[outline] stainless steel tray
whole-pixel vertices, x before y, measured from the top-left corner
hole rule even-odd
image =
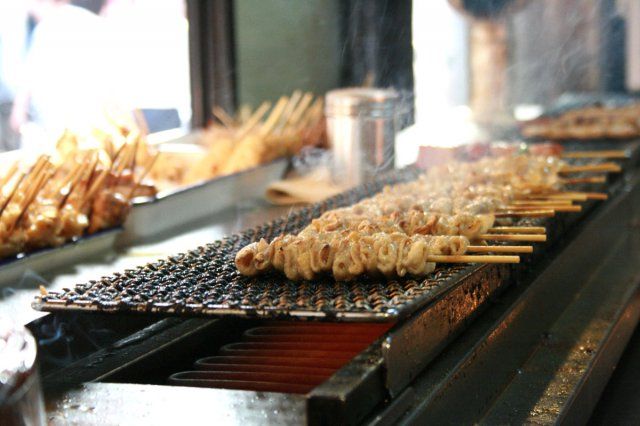
[[[118,235],[122,232],[122,228],[115,228],[80,238],[74,241],[69,242],[59,247],[44,248],[39,250],[14,257],[0,260],[0,287],[7,286],[15,287],[27,272],[34,272],[40,274],[68,265],[76,263],[95,255],[109,251],[113,248]]]
[[[175,230],[190,223],[210,216],[217,212],[230,208],[244,201],[263,197],[268,184],[282,178],[289,162],[283,158],[261,166],[230,175],[224,176],[177,190],[162,192],[154,199],[136,200],[132,210],[124,224],[124,232],[117,242],[122,245],[142,242],[170,231]]]

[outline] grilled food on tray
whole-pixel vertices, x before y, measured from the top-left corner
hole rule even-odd
[[[518,240],[510,237],[526,237],[519,240],[544,241],[544,238],[529,238],[525,235],[490,235],[497,217],[545,215],[557,211],[579,211],[580,206],[574,205],[571,200],[551,197],[547,200],[535,200],[538,196],[548,194],[562,195],[563,182],[559,175],[583,170],[604,169],[600,166],[581,167],[571,166],[556,157],[519,155],[492,159],[488,158],[472,163],[455,163],[434,168],[415,181],[387,187],[380,193],[348,207],[327,211],[296,235],[282,235],[269,242],[261,240],[242,248],[237,254],[235,262],[240,273],[250,276],[276,270],[284,273],[291,280],[311,279],[319,274],[331,274],[336,280],[348,280],[364,274],[392,277],[423,276],[433,271],[436,262],[443,261],[512,261],[510,256],[463,256],[470,252],[501,252],[500,247],[482,247],[486,240]],[[472,246],[470,242],[479,242],[480,246]]]
[[[171,154],[163,155],[156,167],[152,171],[151,176],[164,188],[182,186],[249,169],[276,159],[296,154],[305,145],[324,145],[326,138],[322,102],[322,98],[314,98],[313,94],[296,91],[289,97],[282,97],[272,108],[270,102],[265,102],[252,112],[246,107],[242,108],[236,117],[232,117],[219,108],[214,108],[214,115],[221,121],[222,125],[212,125],[205,130],[200,143],[205,146],[205,153],[191,156],[192,162],[172,158]]]
[[[135,195],[155,193],[153,185],[142,184],[142,180],[152,165],[155,158],[138,155],[138,150],[143,143],[140,133],[121,128],[107,139],[100,138],[100,148],[81,149],[77,136],[68,132],[59,140],[57,152],[53,155],[40,155],[34,163],[18,161],[0,179],[0,258],[10,256],[44,247],[54,247],[86,234],[90,234],[122,224],[131,208],[131,200]],[[120,145],[114,145],[112,136],[121,139]]]
[[[635,103],[620,107],[600,106],[595,106],[567,111],[557,116],[540,118],[523,123],[522,132],[525,137],[534,138],[540,138],[561,140],[566,139],[598,139],[607,138],[612,139],[631,138],[640,136],[640,103]]]

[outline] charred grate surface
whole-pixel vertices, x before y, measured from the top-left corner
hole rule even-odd
[[[404,317],[437,298],[477,270],[482,265],[463,265],[441,266],[427,279],[406,279],[396,280],[364,279],[351,282],[337,282],[330,278],[304,282],[293,282],[276,274],[251,278],[240,276],[234,265],[235,255],[240,248],[263,237],[270,239],[280,234],[298,232],[315,217],[330,209],[352,204],[379,191],[386,185],[415,179],[419,173],[418,169],[408,168],[384,176],[373,182],[297,211],[288,216],[188,252],[83,284],[79,284],[74,288],[37,297],[33,305],[37,309],[47,311],[69,311],[132,312],[190,316],[237,316],[242,317],[318,319],[356,321],[389,321]],[[554,240],[554,230],[562,230],[562,219],[557,216],[551,220],[523,219],[517,223],[522,225],[547,226],[547,236]],[[524,263],[532,262],[533,257],[523,257]]]

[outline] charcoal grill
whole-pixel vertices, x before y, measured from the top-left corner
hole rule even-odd
[[[110,345],[63,366],[45,370],[44,385],[49,390],[52,418],[65,415],[89,421],[155,406],[159,400],[181,412],[220,420],[202,401],[217,400],[242,421],[260,423],[259,419],[295,423],[331,424],[384,423],[402,419],[421,423],[426,419],[463,419],[476,422],[489,412],[493,419],[506,419],[506,407],[518,404],[526,413],[530,401],[518,400],[509,385],[517,368],[525,365],[540,343],[554,340],[543,333],[556,326],[577,293],[585,290],[600,270],[610,268],[612,260],[593,262],[592,244],[615,248],[621,239],[633,237],[629,230],[638,218],[637,144],[629,144],[631,158],[627,160],[624,175],[604,187],[589,189],[606,190],[613,198],[605,204],[588,203],[581,214],[529,221],[527,225],[546,225],[549,239],[544,248],[525,258],[526,267],[487,265],[443,267],[428,279],[381,282],[370,280],[345,284],[325,281],[297,285],[275,275],[263,280],[240,278],[230,262],[239,247],[255,239],[297,230],[327,209],[352,203],[379,190],[383,185],[413,178],[417,172],[411,169],[386,176],[371,184],[294,213],[278,221],[180,256],[37,299],[36,308],[54,311],[53,319],[89,311],[100,312],[107,323],[110,317],[133,314],[143,318],[168,315],[192,319],[166,318],[131,336],[116,338]],[[340,353],[327,379],[327,371],[315,371],[324,381],[297,383],[298,388],[263,388],[224,389],[225,383],[194,383],[202,379],[237,382],[257,375],[213,375],[202,374],[207,365],[238,365],[242,350],[261,349],[245,339],[258,329],[271,321],[307,320],[368,323],[386,327],[379,337],[373,336],[364,350]],[[625,309],[607,311],[610,323],[619,325],[624,317],[623,337],[610,344],[609,331],[599,330],[603,343],[583,362],[585,375],[608,365],[592,361],[604,352],[614,354],[624,346],[624,334],[636,324],[640,307],[633,303],[637,286],[632,263],[623,267],[616,263],[609,285],[618,290],[619,299],[605,302]],[[177,419],[168,407],[154,411],[159,420]],[[549,399],[548,406],[558,416],[566,414],[563,405]],[[64,404],[95,407],[88,412],[63,410]],[[202,282],[191,282],[190,267],[206,279]],[[148,296],[137,300],[126,291],[133,288]],[[152,292],[150,278],[160,281],[162,291]],[[637,248],[633,245],[625,253],[640,260]],[[575,395],[582,391],[576,378],[566,382],[575,385]],[[305,321],[299,327],[314,327],[321,323]],[[161,270],[175,274],[163,281]],[[272,371],[261,377],[275,380]],[[496,379],[487,384],[487,373]],[[214,385],[217,389],[190,386]],[[184,291],[189,284],[195,292]],[[486,312],[472,322],[480,311]],[[499,400],[504,406],[491,405]],[[257,373],[244,370],[235,373]]]

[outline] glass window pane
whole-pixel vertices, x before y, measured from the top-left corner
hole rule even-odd
[[[93,125],[104,118],[105,113],[141,110],[151,132],[187,127],[191,116],[189,83],[188,30],[184,0],[28,0],[6,0],[0,3],[0,149],[20,147],[31,150],[45,149],[55,143],[56,136],[65,128],[82,129]]]

